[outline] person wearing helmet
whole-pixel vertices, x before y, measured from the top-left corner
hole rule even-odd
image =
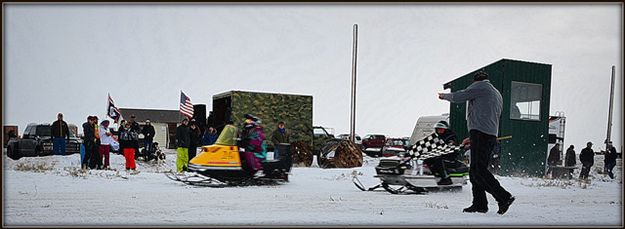
[[[433,174],[438,175],[441,179],[436,183],[439,185],[451,185],[452,181],[446,171],[443,160],[446,159],[455,158],[455,154],[453,155],[443,155],[436,157],[426,159],[424,162],[429,167]],[[436,134],[438,138],[443,140],[447,144],[455,144],[456,140],[456,135],[453,131],[449,129],[447,122],[443,121],[439,121],[434,127]]]
[[[259,125],[261,121],[260,119],[250,114],[245,114],[245,120],[243,124],[241,147],[245,150],[244,156],[252,173],[254,174],[254,177],[260,177],[264,176],[261,163],[260,162],[265,159],[266,151],[266,144],[265,142],[266,138],[262,128],[263,127]]]

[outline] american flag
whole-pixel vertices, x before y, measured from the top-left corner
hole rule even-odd
[[[189,97],[187,97],[181,90],[180,105],[180,111],[182,114],[190,119],[193,117],[193,111],[194,113],[193,105],[191,102]]]
[[[113,119],[115,124],[116,123],[117,123],[121,117],[121,113],[120,111],[114,104],[112,97],[108,93],[108,101],[107,112],[107,116]]]

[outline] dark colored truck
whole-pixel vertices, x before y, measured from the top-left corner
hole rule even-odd
[[[12,138],[7,144],[7,156],[12,159],[16,160],[22,157],[33,156],[44,156],[53,154],[53,144],[52,133],[50,124],[29,124],[26,128],[21,138]],[[68,155],[80,152],[80,140],[73,131],[70,131],[70,138],[66,144],[66,155]]]

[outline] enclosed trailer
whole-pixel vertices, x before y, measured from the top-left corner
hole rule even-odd
[[[256,92],[242,91],[228,91],[213,96],[212,112],[216,128],[220,132],[228,121],[232,121],[238,127],[244,120],[244,114],[252,114],[260,118],[267,138],[269,140],[273,131],[277,128],[277,122],[284,121],[287,129],[291,131],[291,142],[303,142],[312,147],[313,143],[313,130],[312,126],[313,108],[313,97],[309,95],[299,95],[279,93]],[[273,147],[272,143],[268,141],[270,147]]]

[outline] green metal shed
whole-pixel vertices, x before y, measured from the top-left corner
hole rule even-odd
[[[551,64],[546,64],[507,59],[500,60],[471,72],[445,84],[444,89],[449,89],[453,92],[464,89],[473,82],[473,74],[482,69],[489,74],[489,80],[501,92],[503,99],[503,108],[499,128],[500,145],[501,147],[498,174],[520,176],[540,176],[544,174],[545,162],[547,155],[549,111],[550,107]],[[466,114],[466,104],[450,103],[450,127],[457,132],[459,140],[468,137]]]

